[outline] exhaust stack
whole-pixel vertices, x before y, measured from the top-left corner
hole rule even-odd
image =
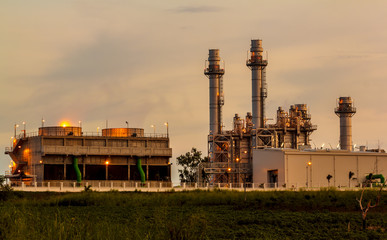
[[[337,107],[335,108],[335,112],[338,117],[339,115],[340,121],[340,147],[342,150],[346,150],[353,151],[352,140],[352,125],[351,121],[352,117],[356,112],[356,108],[353,106],[353,102],[351,97],[340,97],[337,102]]]
[[[210,134],[217,134],[221,133],[221,128],[222,120],[221,118],[222,114],[221,109],[224,104],[223,95],[222,77],[224,74],[224,68],[221,68],[220,63],[219,49],[210,49],[209,52],[208,63],[206,60],[206,66],[204,70],[204,74],[209,78],[209,104],[210,126]]]
[[[266,81],[266,73],[265,68],[267,65],[267,60],[263,60],[263,55],[262,40],[251,40],[250,57],[246,62],[247,67],[251,68],[252,74],[252,118],[255,129],[260,128],[265,128],[265,120],[264,101],[267,96]]]

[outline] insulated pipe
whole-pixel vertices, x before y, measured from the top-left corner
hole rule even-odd
[[[264,128],[264,99],[266,95],[262,79],[263,79],[262,73],[264,69],[267,65],[267,60],[263,60],[263,55],[262,40],[251,40],[250,59],[247,60],[246,65],[251,69],[252,73],[252,117],[254,128]]]
[[[220,62],[219,49],[210,49],[209,52],[208,63],[208,67],[205,68],[204,73],[209,79],[209,106],[210,124],[209,129],[210,127],[210,134],[216,134],[220,133],[221,129],[221,107],[220,94],[220,80],[225,71],[220,66]]]
[[[137,167],[140,174],[141,179],[141,183],[145,183],[146,179],[145,181],[145,174],[142,168],[141,163],[141,159],[140,157],[136,157],[137,161]]]
[[[338,101],[338,104],[335,110],[336,115],[339,116],[340,120],[340,147],[342,150],[346,150],[353,151],[352,140],[352,121],[351,123],[352,116],[356,113],[356,109],[357,108],[353,107],[353,102],[351,97],[340,97]]]
[[[81,173],[78,166],[78,161],[77,157],[73,156],[73,166],[76,174],[77,182],[77,183],[81,183],[82,177]]]

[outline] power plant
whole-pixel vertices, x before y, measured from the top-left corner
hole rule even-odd
[[[220,66],[221,61],[219,49],[210,49],[204,73],[209,79],[209,100],[210,124],[208,139],[208,150],[209,162],[201,165],[199,171],[199,181],[203,182],[207,181],[212,186],[223,184],[229,186],[243,184],[262,184],[290,186],[325,186],[327,174],[334,178],[332,186],[348,186],[352,183],[345,180],[349,172],[355,173],[358,185],[372,172],[375,176],[387,173],[387,154],[382,150],[367,150],[365,146],[360,147],[360,151],[355,152],[352,143],[352,129],[351,118],[357,112],[351,97],[340,97],[335,112],[340,118],[340,150],[324,150],[312,149],[310,142],[310,136],[318,127],[312,124],[311,117],[306,104],[297,104],[291,105],[288,112],[279,106],[274,124],[269,124],[265,115],[265,100],[267,96],[266,70],[268,62],[263,53],[262,40],[251,40],[250,50],[246,65],[251,70],[252,94],[252,111],[247,113],[244,119],[236,113],[233,119],[233,128],[229,130],[223,129],[222,116],[222,107],[224,103],[223,83],[224,67]]]
[[[265,100],[268,95],[266,77],[268,62],[262,46],[262,40],[251,40],[250,50],[245,64],[251,71],[251,112],[247,112],[244,117],[235,112],[232,129],[224,129],[222,110],[224,103],[224,79],[225,69],[219,49],[210,49],[208,58],[205,62],[204,74],[209,80],[209,109],[208,162],[199,164],[197,171],[198,179],[197,185],[232,187],[237,186],[298,187],[361,186],[367,179],[384,183],[385,179],[383,175],[387,175],[387,154],[382,149],[368,149],[362,145],[357,152],[352,142],[352,118],[356,112],[352,97],[339,97],[334,113],[340,118],[340,149],[322,149],[312,148],[310,136],[317,128],[313,123],[307,105],[303,103],[291,104],[288,111],[279,106],[273,123],[267,122]],[[10,155],[12,162],[10,174],[6,176],[13,183],[21,182],[40,183],[52,182],[63,183],[103,181],[154,183],[166,182],[171,185],[171,162],[172,152],[169,139],[167,122],[167,134],[145,134],[142,128],[104,128],[101,134],[83,132],[82,127],[64,126],[41,127],[34,133],[16,135],[16,123],[14,137],[10,148],[6,148],[5,153]]]
[[[169,160],[172,155],[172,150],[169,145],[169,134],[145,134],[142,128],[108,128],[96,133],[83,132],[82,127],[64,126],[40,127],[36,133],[23,133],[16,136],[16,125],[12,146],[5,151],[12,159],[11,172],[7,176],[13,184],[19,182],[36,183],[75,182],[79,184],[86,181],[90,183],[99,181],[132,182],[164,182],[171,183],[171,165]]]
[[[209,49],[209,55],[204,74],[209,77],[209,93],[210,129],[208,137],[208,154],[211,162],[202,166],[205,173],[210,174],[212,183],[240,183],[245,181],[252,182],[252,149],[275,148],[280,148],[305,149],[310,148],[310,134],[318,128],[311,123],[311,118],[306,104],[299,104],[291,105],[288,113],[280,107],[277,109],[277,116],[275,124],[268,124],[265,117],[265,99],[267,98],[266,75],[266,67],[268,63],[267,59],[264,59],[262,44],[262,40],[252,40],[249,57],[246,62],[246,66],[251,69],[252,77],[252,112],[248,112],[243,120],[238,114],[235,114],[233,121],[233,129],[229,130],[222,129],[222,113],[221,109],[224,103],[223,82],[223,77],[225,70],[220,65],[219,49]]]

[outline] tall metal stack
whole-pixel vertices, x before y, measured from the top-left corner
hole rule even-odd
[[[264,117],[265,108],[264,101],[267,96],[266,81],[266,75],[265,68],[268,64],[267,60],[263,60],[263,55],[262,40],[251,40],[250,57],[245,64],[251,69],[252,75],[252,116],[253,120],[254,128],[265,128]]]
[[[221,131],[222,117],[221,119],[222,113],[221,109],[224,103],[223,96],[222,81],[222,77],[224,74],[224,68],[221,68],[220,63],[219,49],[210,49],[209,52],[208,62],[206,62],[206,67],[204,73],[209,79],[209,104],[210,126],[210,134],[219,134]]]
[[[337,102],[337,106],[335,110],[336,115],[340,117],[340,147],[342,150],[346,150],[353,151],[352,140],[352,120],[351,122],[352,116],[356,113],[356,109],[353,105],[353,102],[351,97],[340,97]]]
[[[267,98],[266,77],[266,68],[268,61],[263,56],[262,40],[251,40],[250,54],[245,64],[251,69],[252,75],[252,113],[248,112],[244,120],[238,113],[233,119],[233,127],[230,131],[222,129],[222,116],[221,111],[223,104],[223,78],[224,70],[220,64],[219,49],[210,49],[208,59],[204,73],[209,79],[210,131],[208,137],[208,152],[209,162],[199,166],[199,181],[204,184],[203,172],[207,174],[207,179],[210,184],[226,184],[230,186],[233,184],[247,183],[252,181],[252,156],[253,149],[274,148],[288,148],[301,149],[310,148],[310,141],[309,136],[317,127],[311,123],[311,118],[306,104],[300,104],[292,105],[288,113],[279,108],[277,115],[277,122],[273,124],[267,124],[265,121],[265,99]]]

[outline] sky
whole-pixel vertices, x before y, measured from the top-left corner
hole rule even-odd
[[[334,113],[337,98],[341,96],[352,96],[357,112],[352,119],[354,145],[366,145],[370,148],[387,148],[387,33],[385,29],[387,1],[368,1],[344,0],[340,1],[320,0],[267,1],[251,0],[242,1],[224,0],[205,1],[199,0],[147,0],[96,0],[60,1],[38,0],[31,1],[2,0],[0,4],[0,109],[0,148],[9,147],[15,124],[26,122],[27,132],[36,132],[41,125],[41,119],[45,118],[45,126],[57,126],[61,120],[67,120],[76,126],[82,121],[83,132],[97,132],[97,127],[104,128],[108,119],[109,127],[126,127],[127,120],[130,127],[144,128],[145,132],[152,133],[151,125],[155,125],[157,133],[166,133],[164,122],[168,122],[173,152],[172,178],[175,183],[178,179],[175,158],[195,147],[207,155],[207,136],[209,129],[208,79],[203,75],[204,63],[208,56],[208,49],[217,48],[225,63],[223,120],[226,129],[231,129],[233,114],[238,113],[243,116],[251,110],[251,72],[245,65],[251,39],[263,39],[263,49],[268,52],[267,80],[268,92],[266,117],[273,118],[279,105],[288,110],[291,104],[307,103],[314,123],[319,127],[311,136],[313,144],[320,148],[323,144],[335,148],[339,141],[339,119]],[[3,153],[0,159],[0,174],[7,170],[11,158]]]

